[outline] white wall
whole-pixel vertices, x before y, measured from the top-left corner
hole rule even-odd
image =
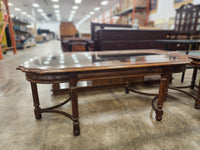
[[[165,19],[167,20],[172,17],[175,17],[175,11],[176,9],[174,7],[174,0],[158,0],[158,2],[157,11],[154,13],[150,14],[149,19],[149,21],[153,21],[161,19]],[[200,4],[200,0],[193,0],[193,4],[195,5]]]
[[[77,28],[80,34],[81,33],[91,33],[91,25],[90,21],[86,21],[88,22],[85,22],[79,25],[79,27]]]

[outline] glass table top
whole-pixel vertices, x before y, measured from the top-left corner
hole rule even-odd
[[[140,65],[154,64],[163,63],[176,63],[182,61],[187,61],[186,57],[183,59],[180,57],[175,56],[165,51],[153,50],[155,51],[147,50],[134,50],[132,51],[124,51],[96,52],[86,52],[70,53],[50,54],[46,56],[42,57],[35,57],[26,62],[20,66],[27,69],[53,70],[56,69],[70,69],[91,68],[91,67],[96,68],[101,67],[114,68],[133,65],[131,66]]]

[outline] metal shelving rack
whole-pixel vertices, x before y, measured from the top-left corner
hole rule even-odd
[[[0,13],[4,13],[4,17],[5,15],[4,19],[3,26],[2,30],[0,34],[0,44],[2,43],[3,36],[5,32],[6,26],[8,25],[10,37],[11,39],[11,44],[12,46],[5,49],[2,49],[2,46],[0,45],[0,59],[3,59],[3,50],[8,50],[12,49],[14,54],[17,54],[17,52],[15,40],[13,27],[12,20],[10,15],[10,11],[8,3],[8,0],[0,0],[1,3],[2,1],[5,7],[5,9],[0,9]]]

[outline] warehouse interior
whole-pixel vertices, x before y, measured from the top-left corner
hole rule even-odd
[[[1,114],[0,121],[0,149],[11,150],[101,150],[179,150],[199,149],[200,143],[200,72],[200,0],[194,0],[97,0],[0,0],[0,71],[0,110]]]

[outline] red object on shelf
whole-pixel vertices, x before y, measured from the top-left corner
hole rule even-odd
[[[13,49],[13,53],[16,54],[17,54],[16,44],[15,42],[14,33],[12,21],[10,14],[9,6],[8,4],[8,0],[2,0],[5,6],[5,10],[0,10],[7,14],[4,15],[4,17],[5,21],[3,27],[3,28],[0,34],[0,44],[1,44],[3,37],[4,32],[5,34],[5,29],[8,23],[10,37],[11,41],[11,45],[13,45],[9,48],[5,48],[8,49]],[[0,59],[3,59],[3,55],[2,50],[3,52],[1,45],[0,46]]]

